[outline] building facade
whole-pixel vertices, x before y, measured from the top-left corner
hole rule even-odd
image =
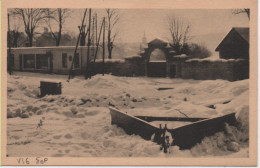
[[[76,53],[74,58],[75,46],[59,46],[57,47],[29,47],[15,48],[11,49],[10,63],[13,70],[25,71],[42,72],[51,73],[68,74],[71,67],[73,60],[74,62],[72,69],[77,73],[82,73],[86,68],[87,60],[87,56],[88,46],[79,46]],[[95,53],[96,47],[90,47],[90,60],[93,60]],[[98,58],[102,56],[97,55],[97,59]],[[102,52],[98,52],[98,54],[100,53]]]
[[[232,28],[231,30],[222,41],[215,50],[219,52],[219,57],[223,59],[249,59],[249,28]]]
[[[239,34],[236,29],[232,29],[230,33],[225,38],[217,48],[221,55],[220,59],[215,60],[207,59],[190,59],[186,54],[179,55],[170,47],[169,43],[159,39],[155,39],[147,43],[147,45],[139,55],[129,56],[119,60],[107,59],[103,64],[103,61],[99,59],[102,58],[102,51],[97,52],[97,59],[96,63],[90,65],[90,71],[95,74],[105,73],[120,76],[138,76],[161,77],[192,79],[203,80],[211,80],[222,79],[232,81],[245,79],[249,79],[249,45],[246,39],[246,34],[240,32],[247,32],[241,29]],[[15,48],[11,50],[11,58],[10,60],[13,70],[39,72],[63,74],[68,74],[71,68],[72,62],[74,62],[72,68],[74,73],[79,74],[84,74],[87,64],[87,60],[88,46],[79,46],[74,58],[75,47],[64,47],[58,46],[60,47],[33,47]],[[95,52],[97,48],[91,46],[89,51],[90,62],[94,59]],[[232,49],[231,44],[235,44]],[[161,51],[159,52],[153,53],[156,51]]]

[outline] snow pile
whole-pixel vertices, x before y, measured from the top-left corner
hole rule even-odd
[[[123,58],[128,59],[136,59],[143,58],[139,55],[134,55],[132,56],[126,56]]]
[[[123,63],[126,61],[122,59],[105,59],[104,62],[107,63]],[[97,59],[96,62],[97,63],[103,62],[103,60],[101,59]]]
[[[127,157],[148,156],[155,156],[160,153],[158,145],[150,141],[144,141],[141,137],[133,135],[131,136],[127,135],[122,129],[110,124],[111,121],[108,109],[106,108],[88,108],[88,110],[75,108],[66,108],[61,110],[57,109],[51,112],[37,116],[33,116],[27,119],[22,120],[18,118],[12,119],[8,124],[9,129],[8,132],[8,156],[45,156],[60,157],[64,156],[73,157],[85,157],[89,156],[96,157],[102,157],[123,156]],[[37,125],[42,116],[44,116],[43,126],[37,129]],[[41,147],[37,152],[33,149]]]
[[[209,57],[201,59],[196,58],[190,59],[185,62],[195,62],[193,61],[200,62],[207,62],[205,61],[210,62],[234,62],[245,61],[245,59],[224,59],[213,57]]]
[[[177,55],[173,57],[175,58],[186,58],[190,57],[185,54],[180,54],[182,55]]]
[[[239,131],[243,134],[237,134],[236,136],[243,141],[248,141],[249,137],[249,100],[248,102],[249,91],[247,90],[239,96],[233,99],[230,103],[217,106],[217,110],[218,110],[223,114],[229,113],[232,112],[236,112],[236,117],[239,124],[238,127],[238,131]]]
[[[248,124],[249,104],[249,80],[231,82],[223,80],[201,81],[177,79],[129,77],[117,77],[109,75],[104,76],[100,75],[93,76],[90,80],[84,80],[83,77],[77,77],[66,83],[67,76],[51,75],[46,74],[19,73],[8,78],[8,102],[7,106],[8,128],[7,132],[8,138],[7,152],[9,156],[67,156],[71,157],[98,156],[110,157],[117,156],[129,157],[144,156],[177,157],[210,156],[212,155],[217,156],[227,155],[233,157],[234,152],[243,151],[242,157],[248,157],[248,136],[249,128]],[[170,147],[171,153],[165,154],[159,150],[160,146],[150,141],[147,141],[136,135],[128,135],[120,128],[111,124],[111,118],[107,106],[113,106],[134,115],[173,116],[174,117],[197,117],[208,118],[236,112],[236,116],[239,123],[237,127],[226,125],[226,131],[217,133],[213,136],[207,137],[200,143],[189,150],[180,150],[175,146]],[[40,81],[44,80],[46,81],[55,79],[62,82],[62,95],[47,95],[41,98],[38,98]],[[172,89],[159,91],[158,88],[172,88]],[[42,121],[42,126],[38,128],[40,121]],[[179,124],[175,124],[171,127],[179,126]],[[157,125],[160,123],[151,123]]]

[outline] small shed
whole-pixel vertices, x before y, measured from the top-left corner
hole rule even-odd
[[[248,61],[249,57],[249,28],[243,27],[234,27],[236,28],[232,28],[231,30],[221,42],[218,46],[215,51],[218,51],[219,53],[219,57],[223,59],[247,59]]]

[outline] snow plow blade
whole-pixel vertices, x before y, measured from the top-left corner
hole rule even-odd
[[[171,129],[167,128],[167,131],[170,132],[174,140],[171,145],[175,145],[179,146],[181,150],[186,149],[190,149],[196,144],[201,142],[203,138],[214,135],[215,133],[220,132],[225,130],[225,123],[228,123],[230,125],[236,125],[237,122],[235,117],[235,113],[231,113],[226,115],[221,116],[212,118],[192,118],[170,117],[163,117],[141,116],[134,116],[126,113],[114,108],[109,107],[111,115],[111,124],[114,124],[124,129],[127,134],[135,134],[140,136],[146,140],[151,140],[152,135],[155,135],[153,140],[159,144],[160,144],[160,135],[166,130],[151,124],[149,121],[176,121],[180,122],[189,120],[193,123]]]
[[[111,123],[123,128],[127,134],[135,134],[139,135],[145,139],[148,140],[150,140],[152,135],[159,130],[159,128],[152,125],[148,122],[146,121],[131,115],[124,112],[122,112],[114,108],[110,107],[109,107],[111,115]]]

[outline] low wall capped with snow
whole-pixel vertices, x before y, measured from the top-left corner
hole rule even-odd
[[[125,58],[125,60],[107,59],[104,63],[104,73],[119,76],[144,76],[145,67],[144,66],[144,62],[140,61],[141,57],[140,58],[135,56],[136,57],[133,57]],[[93,73],[98,74],[103,73],[103,61],[101,60],[97,60],[94,66],[95,66],[95,72]]]
[[[123,57],[127,60],[132,59],[142,59],[142,56],[138,55],[132,55],[134,56],[129,56]]]
[[[249,78],[249,62],[248,60],[236,59],[228,59],[230,60],[222,59],[190,59],[192,60],[188,60],[182,64],[181,70],[181,74],[182,78],[190,79],[205,80],[209,80],[222,79],[232,81],[245,79]]]
[[[243,59],[225,59],[213,58],[209,57],[209,58],[200,59],[196,58],[187,60],[186,62],[242,62],[247,60]]]
[[[104,62],[107,63],[123,63],[126,61],[122,59],[104,59]],[[102,59],[98,59],[94,62],[99,63],[103,62],[103,60]]]

